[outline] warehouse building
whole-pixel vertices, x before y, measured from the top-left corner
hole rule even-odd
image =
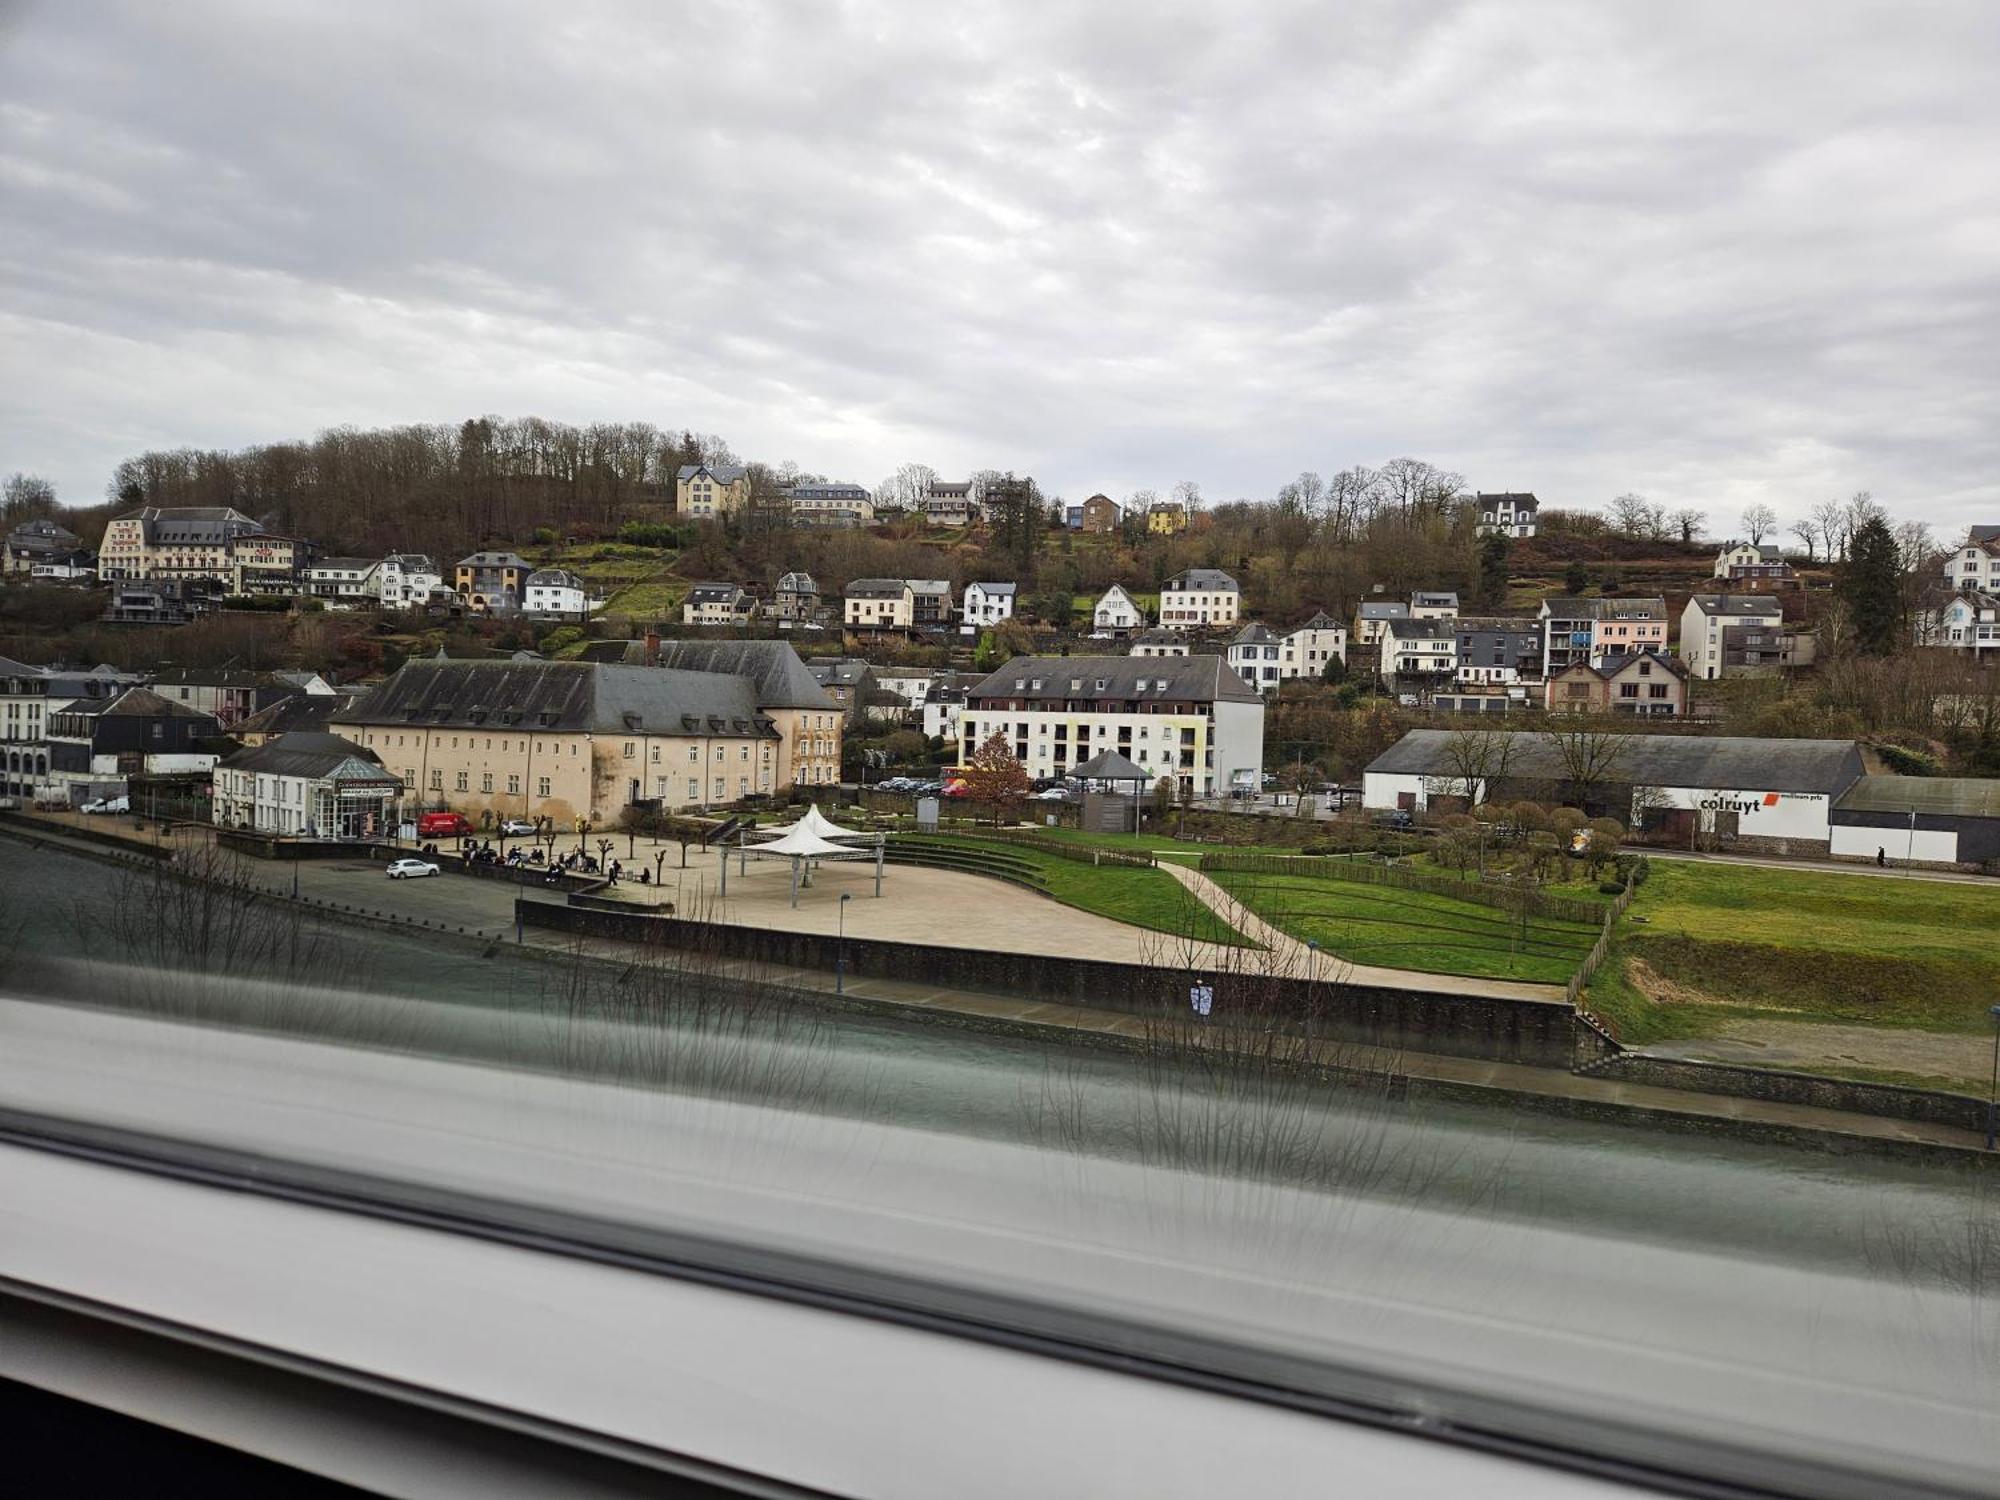
[[[1854,741],[1658,735],[1591,735],[1579,739],[1546,733],[1480,731],[1414,730],[1369,765],[1364,774],[1364,807],[1418,812],[1445,798],[1455,807],[1471,801],[1527,799],[1582,807],[1591,814],[1613,816],[1666,842],[1751,852],[1826,856],[1833,852],[1834,803],[1864,778],[1861,753]]]
[[[1831,851],[1833,857],[1904,864],[1981,867],[2000,863],[2000,780],[1870,775],[1861,777],[1837,799],[1832,810]]]

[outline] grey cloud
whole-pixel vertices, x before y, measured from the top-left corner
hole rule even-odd
[[[1860,486],[1946,529],[2000,514],[2000,439],[1994,432],[2000,165],[1986,97],[2000,46],[1985,6],[1468,4],[1058,6],[368,5],[282,9],[251,3],[18,8],[0,39],[1,467],[48,471],[69,499],[94,499],[116,460],[150,444],[240,445],[328,426],[530,411],[567,419],[640,418],[726,433],[740,451],[872,482],[902,461],[1029,470],[1068,495],[1199,479],[1210,496],[1264,495],[1295,472],[1420,452],[1488,487],[1533,487],[1552,503],[1593,506],[1628,488],[1727,520],[1754,499],[1788,513]]]

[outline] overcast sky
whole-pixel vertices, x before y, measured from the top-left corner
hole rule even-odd
[[[741,454],[873,484],[903,461],[1027,471],[1068,498],[1197,480],[1210,500],[1266,497],[1290,475],[1411,454],[1462,471],[1480,489],[1535,489],[1546,504],[1599,506],[1624,489],[1707,510],[1720,532],[1753,500],[1786,514],[1858,488],[1945,531],[2000,516],[2000,9],[1991,4],[1655,3],[869,5],[86,3],[0,3],[0,469],[45,472],[69,501],[94,503],[118,459],[151,446],[238,446],[355,425],[499,415],[646,421],[724,434]]]

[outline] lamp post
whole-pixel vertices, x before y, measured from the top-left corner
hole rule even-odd
[[[2000,1004],[1990,1007],[1990,1014],[1994,1021],[1995,1037],[1992,1074],[1990,1078],[1985,1147],[1989,1152],[1995,1148],[1996,1134],[1996,1125],[2000,1125]]]
[[[840,895],[838,905],[836,963],[836,994],[844,994],[844,918],[846,906],[851,897],[851,893],[844,892]]]

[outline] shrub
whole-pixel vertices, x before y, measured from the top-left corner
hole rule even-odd
[[[1881,743],[1875,747],[1882,761],[1898,774],[1912,776],[1939,776],[1944,769],[1934,755],[1890,743]]]
[[[1600,882],[1598,889],[1601,894],[1613,896],[1623,894],[1626,888],[1625,884],[1615,879]]]
[[[671,526],[659,523],[631,521],[621,526],[617,535],[619,541],[626,544],[653,548],[672,549],[681,546],[681,537],[677,530]]]

